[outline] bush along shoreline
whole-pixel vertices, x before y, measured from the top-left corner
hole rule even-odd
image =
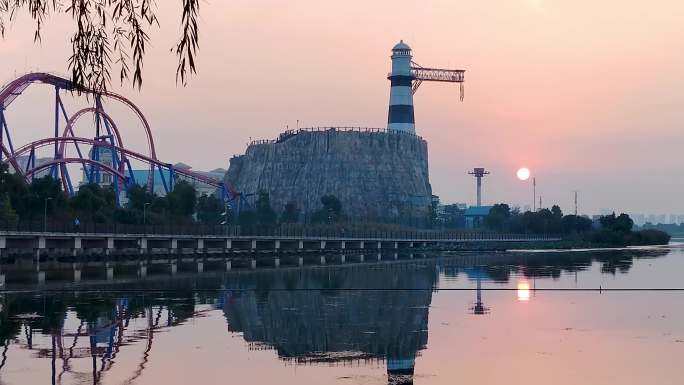
[[[494,231],[534,234],[558,234],[563,240],[556,242],[545,242],[527,246],[531,248],[549,249],[554,248],[590,248],[613,247],[642,246],[667,245],[672,237],[668,233],[654,229],[634,230],[634,222],[628,215],[623,213],[619,215],[612,214],[599,217],[597,221],[585,216],[563,215],[559,206],[555,205],[550,209],[541,209],[535,212],[529,211],[522,213],[517,209],[511,209],[505,202],[493,206],[484,221],[484,227]],[[515,248],[525,248],[524,245],[516,245]]]

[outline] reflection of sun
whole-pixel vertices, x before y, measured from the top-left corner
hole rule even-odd
[[[530,289],[529,284],[530,283],[522,281],[524,282],[519,282],[517,286],[517,292],[518,300],[521,301],[529,301],[530,297]]]
[[[526,1],[528,8],[529,8],[535,11],[539,11],[543,9],[544,4],[543,0],[526,0]]]

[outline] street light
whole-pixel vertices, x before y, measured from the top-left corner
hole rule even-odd
[[[536,211],[536,177],[533,177],[533,211]],[[539,207],[540,210],[542,208],[540,207]],[[541,202],[540,205],[541,206]]]
[[[224,199],[224,212],[219,215],[224,219],[220,222],[220,226],[225,226],[224,231],[226,235],[228,234],[229,224],[229,201],[226,199]]]
[[[44,232],[47,232],[47,202],[53,199],[50,197],[48,197],[44,199],[44,227]]]
[[[151,204],[151,203],[147,202],[149,203],[144,203],[143,212],[143,225],[146,225],[146,210],[147,206]]]

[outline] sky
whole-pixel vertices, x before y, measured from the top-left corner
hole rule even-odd
[[[484,203],[507,202],[525,207],[532,204],[532,183],[516,180],[515,171],[524,166],[531,169],[545,207],[556,202],[567,212],[572,212],[574,191],[578,191],[580,212],[590,214],[606,209],[630,212],[684,214],[684,189],[682,144],[684,140],[684,77],[680,76],[684,63],[684,1],[499,0],[479,1],[301,1],[207,0],[202,2],[198,73],[185,88],[175,83],[176,60],[171,51],[179,32],[180,1],[157,1],[160,27],[151,32],[152,42],[145,59],[144,85],[140,91],[114,81],[112,89],[127,96],[141,108],[152,126],[159,159],[172,163],[183,161],[202,171],[227,166],[231,155],[243,153],[250,139],[274,138],[287,127],[337,126],[385,127],[387,119],[391,47],[402,38],[413,48],[414,60],[423,66],[466,69],[465,100],[460,102],[457,84],[423,83],[414,98],[417,133],[428,141],[432,190],[444,202],[475,202],[475,180],[466,172],[474,167],[485,167],[492,172],[484,181]],[[69,17],[53,16],[46,23],[42,44],[33,43],[33,26],[25,15],[17,17],[0,43],[0,83],[32,70],[68,73],[69,37],[75,27]],[[26,91],[7,113],[16,143],[50,135],[54,91],[37,86]],[[128,146],[144,150],[145,141],[131,116],[112,107]]]

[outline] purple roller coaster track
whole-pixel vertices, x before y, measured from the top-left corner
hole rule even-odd
[[[112,184],[119,205],[119,191],[127,191],[128,187],[137,183],[130,160],[134,160],[146,164],[149,169],[145,185],[149,192],[154,191],[155,172],[158,172],[165,192],[171,191],[179,178],[201,183],[215,188],[224,202],[235,210],[239,210],[239,205],[245,201],[237,190],[223,181],[185,169],[176,169],[172,164],[162,162],[157,159],[154,141],[149,123],[139,108],[127,98],[112,92],[96,92],[90,89],[76,87],[71,81],[60,76],[48,73],[29,73],[11,81],[0,90],[0,162],[11,166],[17,174],[25,178],[29,183],[38,172],[49,170],[50,175],[61,180],[65,191],[72,196],[75,192],[67,164],[82,164],[85,182],[90,183],[103,183],[103,173],[112,175]],[[14,146],[5,113],[14,100],[22,94],[32,84],[41,84],[53,86],[55,90],[54,117],[54,131],[49,136],[28,143],[19,147]],[[112,117],[103,110],[103,99],[113,100],[121,103],[135,114],[143,127],[147,142],[147,153],[143,154],[126,148],[123,143],[123,138]],[[61,91],[74,92],[93,96],[93,106],[81,109],[72,115],[68,115],[61,97]],[[94,114],[94,128],[95,134],[93,138],[79,137],[74,134],[74,124],[86,114]],[[52,159],[36,164],[36,149],[53,148]],[[67,145],[73,145],[77,156],[67,156]],[[89,153],[85,154],[81,147],[91,147]],[[24,167],[20,166],[19,158],[26,162]]]

